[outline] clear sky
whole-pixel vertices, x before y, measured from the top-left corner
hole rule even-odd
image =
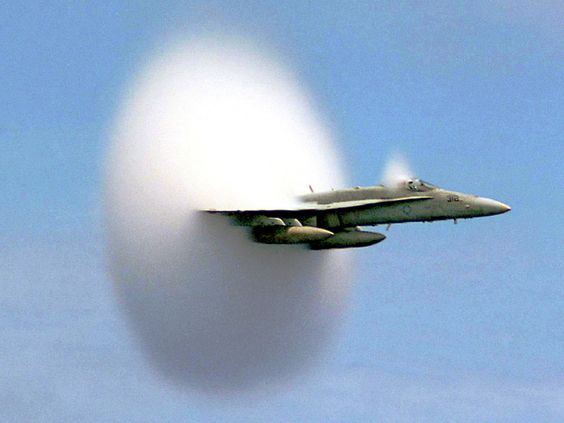
[[[559,1],[534,1],[410,2],[383,2],[211,1],[79,2],[8,2],[0,10],[0,286],[0,421],[247,421],[371,422],[378,421],[547,422],[564,421],[564,302],[562,160],[564,146],[564,4]],[[260,40],[283,55],[301,78],[335,132],[351,185],[376,184],[389,154],[402,151],[420,177],[444,187],[495,198],[514,207],[510,213],[493,218],[452,223],[395,225],[384,243],[358,252],[352,301],[341,334],[319,372],[290,391],[252,404],[209,405],[164,385],[147,368],[118,311],[105,267],[100,198],[101,171],[110,127],[126,85],[147,56],[174,34],[227,29]]]

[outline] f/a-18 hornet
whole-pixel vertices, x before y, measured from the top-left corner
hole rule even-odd
[[[312,193],[299,197],[304,207],[263,210],[205,210],[210,213],[229,216],[236,225],[251,227],[251,238],[256,242],[268,244],[303,244],[314,250],[341,248],[349,248],[369,246],[382,241],[386,238],[384,234],[362,230],[359,227],[412,222],[425,222],[450,219],[457,220],[501,214],[511,210],[509,206],[494,200],[467,194],[445,190],[419,179],[410,179],[392,187],[380,186],[360,187],[317,193]]]

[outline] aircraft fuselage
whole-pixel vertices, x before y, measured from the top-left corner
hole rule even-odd
[[[509,211],[510,207],[498,201],[463,193],[445,190],[418,179],[404,181],[394,187],[383,186],[361,187],[304,195],[299,198],[303,204],[294,208],[244,210],[205,210],[209,213],[228,215],[236,225],[251,227],[251,237],[256,242],[267,244],[305,244],[314,250],[365,247],[382,241],[387,237],[380,233],[362,230],[360,226],[455,219],[463,219],[495,215]]]
[[[373,187],[359,187],[322,193],[306,194],[300,198],[304,203],[325,204],[337,204],[341,202],[365,200],[370,199],[391,199],[408,195],[412,197],[421,197],[417,199],[380,205],[355,208],[338,211],[326,217],[328,227],[333,228],[337,227],[368,226],[383,224],[430,221],[452,219],[462,219],[487,216],[503,213],[510,210],[509,206],[497,201],[473,195],[436,188],[425,191],[411,191],[402,187],[393,189],[381,186]]]

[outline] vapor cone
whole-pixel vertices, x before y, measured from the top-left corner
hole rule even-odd
[[[118,116],[107,164],[106,209],[109,260],[118,298],[144,350],[160,373],[176,383],[210,392],[224,392],[268,385],[294,375],[315,360],[333,332],[345,305],[349,282],[348,253],[341,251],[312,252],[295,246],[260,245],[249,241],[244,228],[231,226],[225,217],[210,216],[198,211],[205,208],[230,209],[279,207],[293,204],[295,195],[306,191],[310,183],[320,189],[344,184],[330,137],[292,74],[266,55],[244,44],[224,39],[201,39],[177,44],[147,65],[133,84]]]
[[[401,184],[414,177],[413,171],[411,170],[407,161],[404,157],[398,154],[394,154],[388,161],[385,166],[382,180],[384,185],[389,187],[393,187]]]

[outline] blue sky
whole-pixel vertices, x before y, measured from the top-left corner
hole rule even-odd
[[[115,2],[72,4],[65,2],[10,3],[0,10],[0,173],[0,277],[3,289],[0,322],[0,418],[5,421],[360,421],[564,421],[563,226],[560,219],[564,203],[559,185],[562,178],[564,85],[564,6],[559,2],[518,2],[436,2],[430,6],[415,2],[223,2]],[[388,156],[395,151],[403,152],[421,177],[445,187],[495,198],[513,206],[511,213],[489,219],[460,222],[393,226],[385,243],[359,252],[352,300],[342,332],[320,370],[285,393],[251,403],[211,405],[164,385],[146,366],[117,309],[105,269],[100,197],[101,172],[109,130],[126,85],[147,56],[173,35],[225,28],[259,40],[283,55],[300,76],[336,134],[351,185],[377,183]]]

